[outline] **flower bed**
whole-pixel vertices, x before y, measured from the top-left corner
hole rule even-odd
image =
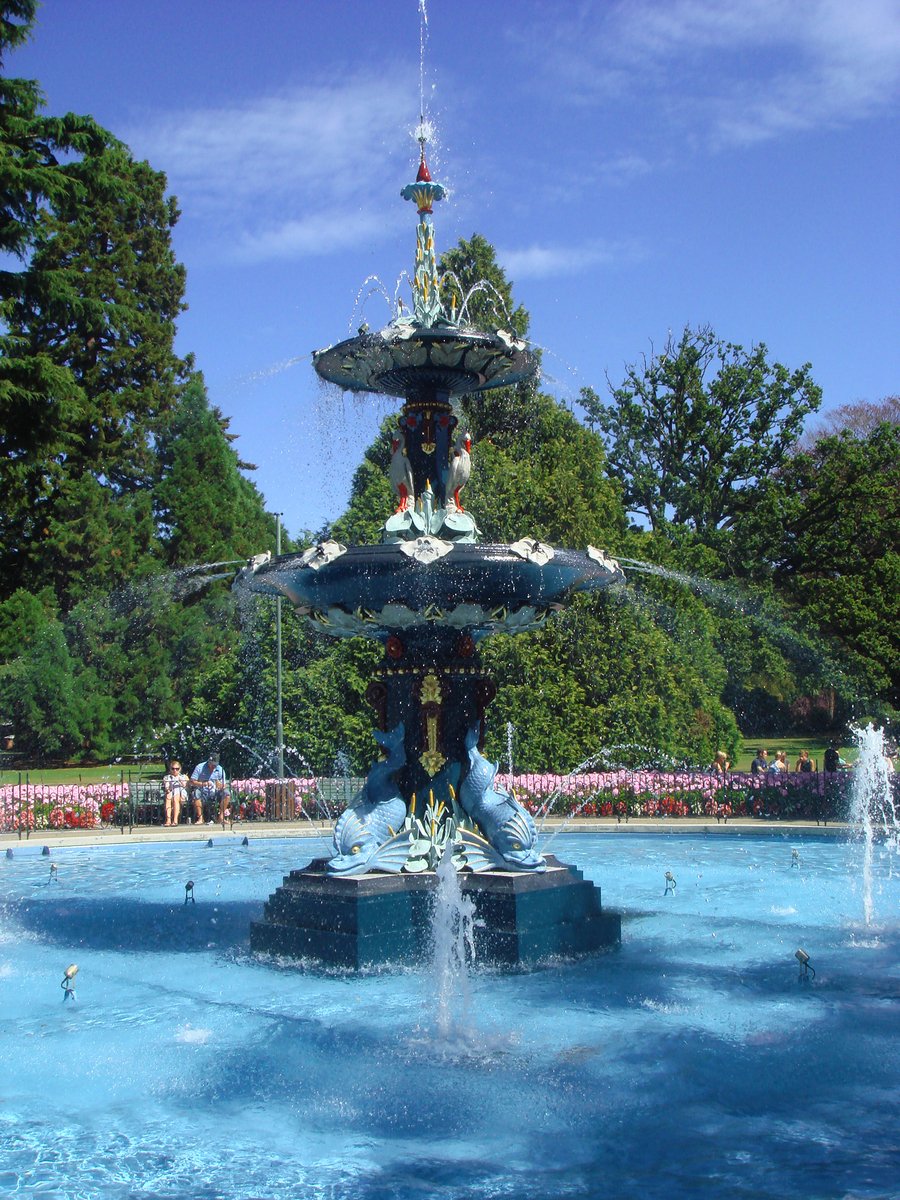
[[[21,784],[0,786],[0,831],[76,828],[88,829],[112,821],[117,806],[128,793],[128,785],[120,783],[96,783],[83,785],[51,785]]]
[[[732,773],[722,776],[703,771],[617,770],[561,776],[546,774],[497,775],[497,784],[511,789],[516,798],[538,819],[548,816],[687,818],[691,817],[834,820],[844,815],[852,772],[767,775]],[[87,829],[114,822],[118,807],[129,800],[128,782],[75,785],[16,784],[0,787],[0,832],[74,828]],[[328,780],[318,781],[312,777],[282,780],[255,778],[233,780],[230,785],[233,820],[267,820],[267,787],[288,787],[292,793],[294,819],[326,819],[335,817],[351,799],[360,781]]]
[[[497,782],[508,788],[534,816],[645,817],[752,817],[772,819],[836,820],[844,813],[851,774],[807,773],[754,775],[735,772],[724,776],[710,772],[643,770],[622,770],[567,775],[498,775]]]

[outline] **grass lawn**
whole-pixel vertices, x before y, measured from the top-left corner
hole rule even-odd
[[[788,764],[792,771],[802,749],[807,749],[817,769],[824,770],[824,753],[833,737],[837,742],[841,758],[847,762],[854,762],[858,753],[855,746],[842,746],[840,733],[822,735],[745,738],[736,762],[731,765],[733,770],[748,771],[758,748],[763,747],[769,751],[769,761],[773,760],[775,751],[782,749],[786,751]]]
[[[8,784],[17,784],[20,780],[35,784],[57,785],[108,782],[114,783],[120,781],[164,774],[164,764],[160,762],[122,767],[115,764],[108,766],[79,766],[49,769],[35,768],[14,771],[10,770],[0,771],[0,786]]]
[[[165,773],[165,763],[160,762],[126,766],[117,765],[72,767],[45,769],[38,767],[20,771],[0,770],[0,785],[18,783],[20,778],[34,784],[73,784],[99,782],[114,782],[145,777],[159,777]],[[792,771],[801,749],[807,749],[819,770],[823,769],[824,753],[833,737],[837,740],[841,757],[848,762],[854,762],[858,753],[856,747],[841,745],[842,735],[838,733],[804,736],[779,736],[755,738],[745,738],[737,758],[732,764],[732,770],[748,771],[759,746],[768,749],[770,761],[774,758],[774,752],[779,749],[786,750],[789,766]]]

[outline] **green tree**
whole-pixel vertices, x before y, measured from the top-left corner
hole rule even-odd
[[[156,446],[158,483],[153,494],[166,563],[177,566],[245,558],[273,547],[275,538],[274,518],[265,512],[263,497],[242,471],[242,463],[234,448],[228,421],[218,408],[210,405],[201,374],[193,375],[176,407],[166,420]]]
[[[397,427],[397,416],[389,416],[382,423],[378,435],[365,452],[363,459],[353,476],[348,509],[331,525],[330,536],[348,544],[370,544],[380,540],[381,527],[396,505],[389,481],[389,468],[391,453],[391,438]]]
[[[530,319],[528,311],[513,299],[512,285],[497,262],[494,248],[484,237],[476,233],[469,240],[461,239],[458,245],[445,251],[440,260],[445,301],[447,291],[458,292],[460,303],[465,302],[464,315],[468,324],[483,330],[510,329],[520,338],[527,339]],[[534,415],[536,384],[534,380],[527,380],[513,387],[498,388],[463,396],[459,400],[460,415],[476,441],[507,431],[510,435],[526,428]]]
[[[66,608],[84,596],[83,577],[95,562],[100,574],[124,580],[153,548],[147,525],[149,507],[134,498],[154,486],[153,438],[160,421],[177,399],[183,365],[173,351],[175,320],[183,305],[184,273],[172,254],[170,235],[178,214],[174,200],[165,196],[165,177],[132,158],[125,146],[87,117],[50,118],[41,114],[42,98],[35,82],[3,78],[0,111],[0,247],[19,259],[18,269],[0,271],[0,484],[5,500],[0,519],[0,564],[5,595],[21,585],[40,587],[50,582]],[[21,3],[5,7],[0,50],[4,51],[26,36],[34,5]],[[68,537],[65,529],[74,513],[81,514],[79,538]],[[121,544],[110,547],[104,532],[115,527]],[[23,23],[9,22],[10,12],[25,19]]]
[[[773,473],[785,460],[800,435],[805,417],[819,408],[821,391],[811,378],[809,363],[794,371],[767,360],[767,348],[762,343],[750,349],[722,341],[708,328],[685,330],[676,342],[670,335],[662,351],[629,368],[620,387],[610,387],[612,401],[605,405],[591,389],[584,389],[581,399],[590,420],[602,432],[608,454],[610,474],[622,483],[626,509],[646,520],[655,531],[671,523],[688,526],[706,539],[729,527],[747,504],[756,485]]]
[[[862,437],[849,430],[817,439],[811,450],[793,455],[759,492],[756,503],[735,525],[735,556],[744,574],[769,580],[790,605],[803,611],[820,632],[824,654],[833,659],[833,645],[843,646],[851,655],[848,665],[864,694],[876,696],[896,708],[900,705],[900,606],[900,425],[884,422]]]
[[[38,759],[70,754],[80,743],[80,721],[79,700],[74,679],[74,667],[52,594],[47,590],[36,596],[20,589],[0,605],[0,713],[15,729],[17,750]]]

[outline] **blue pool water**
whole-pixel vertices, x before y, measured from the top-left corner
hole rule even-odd
[[[514,975],[476,970],[459,994],[450,1035],[437,1033],[435,980],[429,967],[361,976],[331,975],[251,958],[247,928],[286,871],[325,851],[325,844],[284,840],[60,849],[53,852],[59,882],[33,843],[0,860],[0,1196],[90,1200],[140,1197],[230,1200],[590,1197],[886,1198],[900,1196],[900,1108],[897,1053],[900,1024],[900,881],[896,853],[877,846],[873,866],[874,920],[865,926],[858,874],[862,848],[842,841],[744,836],[629,835],[562,835],[551,849],[603,887],[603,904],[623,910],[623,946],[599,958]],[[64,1003],[60,982],[68,963],[78,963],[77,1001]],[[794,951],[807,949],[816,977],[801,983]],[[183,905],[186,880],[193,880],[197,904]],[[664,895],[666,869],[678,880],[675,895]]]

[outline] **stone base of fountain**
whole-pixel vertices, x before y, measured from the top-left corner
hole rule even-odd
[[[318,859],[289,875],[266,903],[263,919],[251,925],[251,951],[353,969],[425,961],[431,954],[430,935],[436,877],[433,872],[335,877],[325,874],[325,859]],[[621,939],[621,914],[601,909],[600,889],[585,879],[579,870],[547,855],[547,872],[514,873],[501,871],[459,874],[463,894],[474,901],[476,962],[510,967],[529,966],[551,958],[585,956],[618,945]]]

